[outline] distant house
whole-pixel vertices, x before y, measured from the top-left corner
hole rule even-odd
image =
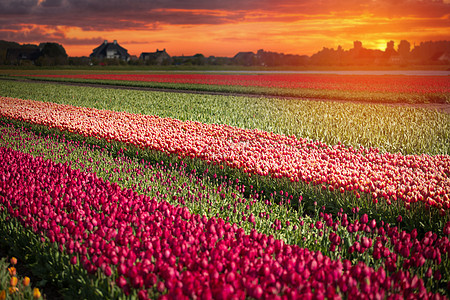
[[[7,49],[6,56],[6,61],[9,63],[18,65],[24,62],[34,63],[35,60],[38,59],[41,53],[39,48],[38,47],[34,47],[26,48],[20,47],[22,48],[13,48]]]
[[[432,56],[431,60],[433,61],[437,61],[442,63],[446,63],[450,62],[450,51],[446,51],[448,52],[438,52]]]
[[[130,60],[130,56],[128,53],[127,49],[124,48],[120,46],[117,42],[117,40],[114,40],[113,43],[109,43],[105,39],[104,43],[99,46],[100,47],[95,48],[90,56],[90,58],[96,58],[100,60],[107,59],[117,59],[125,61],[129,61]]]
[[[402,63],[402,57],[400,55],[396,54],[392,55],[391,55],[388,60],[388,64],[398,64]]]
[[[251,52],[238,52],[233,58],[234,63],[238,65],[250,66],[256,64],[256,60],[257,58],[255,53]]]
[[[155,52],[142,52],[139,58],[141,60],[149,64],[153,64],[158,65],[168,64],[171,62],[171,58],[169,54],[167,53],[165,49],[161,50],[157,49],[157,51]]]

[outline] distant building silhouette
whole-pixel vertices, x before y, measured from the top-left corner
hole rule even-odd
[[[256,65],[261,66],[286,66],[290,65],[295,66],[303,65],[307,64],[308,57],[305,55],[297,55],[289,54],[287,55],[283,53],[274,52],[266,51],[260,48],[256,54],[252,52],[239,52],[232,58],[232,62],[237,65],[248,66]]]
[[[255,65],[256,63],[256,54],[252,52],[238,52],[233,58],[233,62],[238,65],[249,66]]]
[[[41,53],[40,49],[37,47],[31,47],[29,48],[13,48],[7,49],[6,56],[6,60],[9,64],[20,65],[24,63],[24,62],[28,62],[32,63],[40,57]]]
[[[117,40],[114,40],[113,43],[109,43],[106,39],[101,45],[94,49],[93,50],[92,55],[91,53],[90,58],[96,58],[100,60],[107,59],[117,59],[125,61],[129,61],[130,60],[130,56],[128,53],[127,49],[124,48],[120,46],[117,42]]]
[[[147,64],[160,65],[164,65],[169,64],[171,63],[171,59],[170,55],[166,52],[166,49],[160,50],[158,48],[156,52],[142,52],[140,55],[139,59],[147,63]]]
[[[325,47],[320,51],[312,55],[308,63],[313,65],[334,66],[351,66],[360,65],[383,64],[385,60],[384,61],[382,57],[384,52],[383,51],[364,48],[361,41],[354,41],[352,48],[346,51],[340,46],[336,50],[332,48],[330,49]]]
[[[450,58],[450,41],[428,41],[426,42],[421,42],[417,47],[417,44],[411,52],[411,58],[413,62],[417,64],[434,63],[440,64],[445,63],[450,63],[449,56]]]

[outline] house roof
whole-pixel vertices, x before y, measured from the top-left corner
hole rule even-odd
[[[239,57],[249,57],[256,56],[256,54],[252,52],[239,52],[232,58],[236,58],[235,59]]]
[[[170,58],[170,56],[166,51],[165,49],[161,50],[157,49],[157,51],[155,52],[142,52],[140,55],[140,59],[158,59],[159,57],[168,58],[166,57]]]
[[[167,54],[166,50],[165,49],[161,50],[157,49],[156,52],[142,52],[141,55],[154,55]]]
[[[115,39],[113,43],[109,43],[106,39],[103,44],[102,44],[98,47],[94,49],[90,57],[105,57],[107,56],[107,52],[111,51],[115,51],[123,58],[129,58],[130,56],[128,53],[127,49],[124,48],[119,45]]]

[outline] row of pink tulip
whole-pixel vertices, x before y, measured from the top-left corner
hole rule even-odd
[[[241,169],[245,172],[278,178],[287,177],[293,182],[301,181],[308,184],[320,185],[325,189],[354,193],[358,199],[363,194],[370,195],[374,203],[382,200],[389,204],[393,201],[401,201],[408,209],[412,203],[421,202],[440,209],[442,215],[447,214],[450,207],[450,155],[406,155],[386,153],[382,154],[376,149],[354,148],[337,145],[331,147],[320,142],[260,131],[242,129],[226,125],[205,124],[191,121],[184,122],[174,119],[87,108],[79,108],[71,106],[2,97],[0,103],[0,116],[16,119],[111,141],[118,141],[144,148],[185,157],[198,158],[207,162]]]
[[[253,230],[247,235],[243,230],[220,219],[191,214],[187,208],[175,207],[164,201],[159,201],[100,179],[93,174],[73,170],[66,164],[59,164],[6,148],[0,148],[0,206],[2,211],[17,219],[26,227],[43,236],[42,240],[58,243],[60,250],[71,254],[71,264],[80,265],[93,274],[99,270],[106,276],[111,277],[126,295],[135,289],[142,300],[156,295],[151,293],[167,293],[167,297],[184,299],[196,297],[227,299],[232,295],[238,298],[250,297],[270,299],[283,298],[333,298],[387,297],[395,294],[404,297],[439,298],[439,295],[427,292],[421,279],[405,271],[399,271],[388,276],[383,268],[375,270],[362,263],[351,265],[350,261],[332,260],[320,253],[285,244],[281,241]]]

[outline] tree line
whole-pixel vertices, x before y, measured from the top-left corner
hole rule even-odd
[[[403,40],[396,47],[394,41],[387,42],[385,50],[364,48],[361,41],[354,41],[352,49],[344,50],[340,45],[336,48],[324,48],[311,56],[287,54],[262,50],[256,52],[239,52],[233,57],[205,57],[202,53],[191,56],[174,56],[164,60],[164,65],[230,65],[253,66],[306,66],[310,65],[329,66],[349,66],[382,65],[404,66],[413,65],[450,65],[450,41],[432,41],[422,42],[418,45],[411,46],[410,42]],[[95,64],[106,65],[141,65],[162,64],[155,60],[143,61],[135,57],[126,62],[115,59],[93,60],[88,57],[69,57],[61,44],[53,43],[42,43],[38,45],[30,44],[19,44],[15,42],[0,41],[0,65],[28,65],[45,66],[68,65],[91,65]]]

